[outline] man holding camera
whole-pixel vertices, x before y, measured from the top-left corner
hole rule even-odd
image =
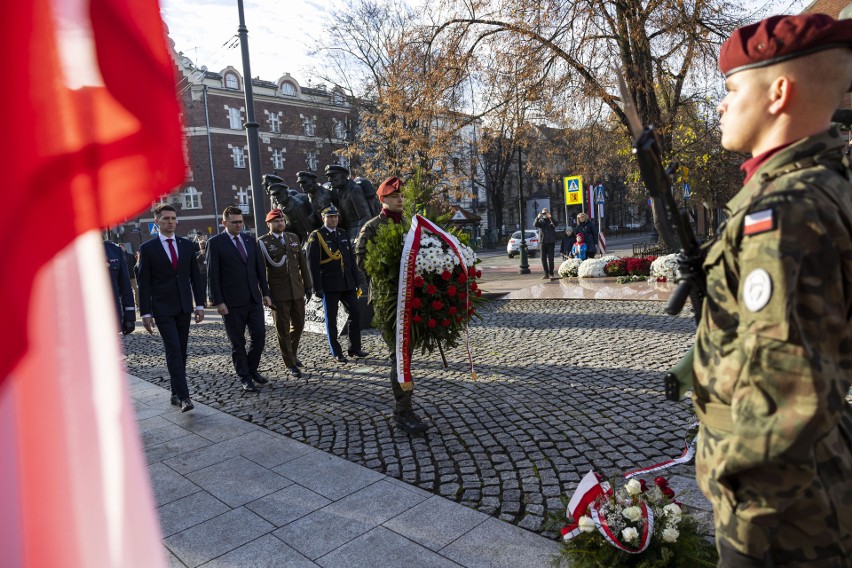
[[[556,229],[555,224],[547,208],[544,208],[535,220],[534,225],[539,230],[539,236],[541,255],[541,260],[544,272],[542,279],[549,279],[554,277],[554,259],[556,239]]]

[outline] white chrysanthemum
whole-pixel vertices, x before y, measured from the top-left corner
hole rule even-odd
[[[618,256],[613,254],[609,254],[604,256],[599,259],[607,262],[620,259],[621,257]]]
[[[583,261],[578,270],[577,277],[584,278],[594,278],[606,276],[604,269],[605,266],[608,261],[601,259],[588,259]]]
[[[583,261],[579,259],[573,258],[564,261],[560,266],[558,272],[561,277],[576,277],[579,266],[581,265]]]
[[[650,271],[650,275],[657,278],[664,277],[668,280],[674,280],[677,274],[678,264],[677,260],[678,254],[671,254],[669,255],[659,257],[651,263]]]

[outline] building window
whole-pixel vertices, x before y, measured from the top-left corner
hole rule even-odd
[[[229,118],[229,124],[231,129],[240,130],[243,128],[242,123],[241,112],[239,108],[231,107],[228,108]]]
[[[285,158],[284,160],[283,150],[279,149],[273,149],[272,154],[272,162],[274,170],[281,170],[284,168],[284,164]]]
[[[270,132],[275,133],[280,133],[280,128],[281,124],[280,117],[278,113],[269,113],[269,120]]]
[[[234,163],[234,168],[246,168],[245,159],[244,148],[240,147],[232,147],[232,155]]]
[[[239,90],[239,83],[238,79],[236,75],[232,73],[226,73],[225,76],[225,87],[229,89]]]
[[[316,120],[316,116],[308,117],[303,115],[299,115],[303,123],[304,132],[306,136],[315,136]]]
[[[346,139],[346,124],[344,120],[333,119],[334,121],[334,134],[336,138],[342,140]]]
[[[350,167],[350,159],[345,156],[338,156],[337,163],[342,166],[347,168],[348,170]]]
[[[281,85],[281,94],[285,96],[291,97],[295,97],[297,94],[296,87],[292,83],[284,81]]]
[[[190,186],[185,189],[183,197],[183,209],[201,209],[201,195],[195,187]]]
[[[247,188],[232,186],[236,191],[237,201],[237,205],[241,210],[244,215],[249,214],[250,212],[250,186]]]
[[[308,151],[306,155],[306,163],[309,171],[317,171],[318,167],[318,152],[312,151]]]

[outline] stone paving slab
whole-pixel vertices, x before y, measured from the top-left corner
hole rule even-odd
[[[490,517],[378,473],[243,421],[236,429],[236,436],[217,443],[189,431],[210,432],[210,424],[233,424],[234,418],[199,403],[200,415],[195,421],[192,412],[182,414],[169,404],[166,390],[151,384],[144,389],[139,386],[140,378],[129,377],[131,396],[141,396],[146,402],[136,406],[141,413],[157,399],[165,406],[161,414],[138,421],[150,431],[179,428],[184,434],[149,449],[165,461],[151,461],[149,468],[170,567],[203,566],[235,567],[285,566],[289,568],[377,566],[464,567],[441,554],[441,550]],[[432,510],[455,520],[451,523],[434,515],[425,520],[443,525],[439,532],[443,540],[431,539],[433,550],[420,544],[425,526],[417,506],[428,501]],[[515,539],[537,538],[539,549],[550,550],[554,542],[506,524]],[[331,499],[307,488],[322,489]],[[193,440],[182,447],[174,441]],[[530,554],[537,555],[541,551],[532,546]],[[169,451],[156,450],[172,443]],[[473,517],[477,522],[458,522]]]

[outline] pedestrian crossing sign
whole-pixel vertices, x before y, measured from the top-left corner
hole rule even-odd
[[[583,189],[582,176],[568,176],[563,178],[565,197],[565,202],[566,206],[577,205],[583,206],[584,202],[584,194]]]

